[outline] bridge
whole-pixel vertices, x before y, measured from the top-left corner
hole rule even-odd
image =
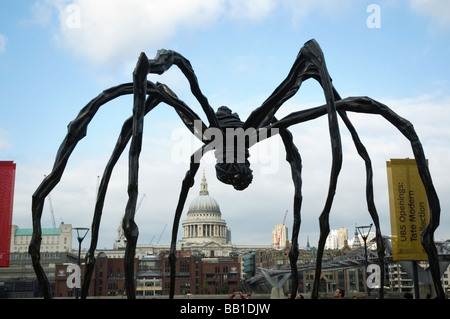
[[[364,247],[359,247],[346,254],[322,261],[322,271],[333,270],[340,270],[365,266],[366,261]],[[266,269],[258,267],[259,272],[253,277],[246,280],[245,283],[249,285],[256,285],[268,282],[274,288],[281,288],[281,283],[284,284],[290,277],[291,271],[290,266],[285,266],[278,269]],[[450,264],[450,240],[440,242],[435,242],[439,257],[440,270],[442,275]],[[428,270],[427,262],[421,262],[419,269],[419,282],[428,283],[432,284],[431,275]],[[384,261],[386,265],[389,263],[394,262],[392,258],[392,249],[391,242],[389,237],[382,237],[386,248]],[[413,269],[411,261],[397,261],[408,274],[409,278],[413,278]],[[316,264],[315,262],[303,263],[297,265],[299,272],[304,271],[311,271],[315,270]],[[376,251],[367,249],[368,264],[378,264],[378,256]]]

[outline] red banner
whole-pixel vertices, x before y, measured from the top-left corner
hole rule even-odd
[[[15,176],[16,164],[11,161],[0,161],[0,267],[9,267],[10,256],[11,234],[13,204],[14,190]]]

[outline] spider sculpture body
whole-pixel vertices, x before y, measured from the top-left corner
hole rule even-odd
[[[40,263],[41,219],[45,198],[59,182],[71,153],[78,143],[86,134],[88,125],[102,105],[122,95],[133,94],[134,98],[132,116],[125,121],[110,159],[105,168],[99,187],[91,229],[91,244],[86,256],[86,265],[81,297],[86,298],[94,267],[99,228],[105,196],[113,168],[130,140],[129,163],[128,199],[122,224],[127,241],[124,261],[125,269],[126,291],[128,298],[135,298],[133,261],[138,237],[138,228],[134,221],[138,191],[138,166],[142,140],[144,116],[162,102],[174,109],[187,128],[204,143],[191,157],[190,166],[181,185],[181,191],[175,212],[170,253],[171,279],[170,298],[174,297],[176,239],[180,219],[189,189],[193,186],[203,153],[215,150],[217,178],[221,181],[231,185],[238,190],[244,190],[252,181],[252,172],[248,160],[249,148],[263,139],[276,135],[281,136],[286,152],[286,159],[290,165],[294,187],[292,247],[289,254],[292,284],[291,298],[295,298],[298,285],[297,261],[298,257],[298,238],[301,220],[300,215],[302,199],[301,157],[289,130],[290,126],[312,120],[324,115],[328,118],[332,157],[329,186],[326,201],[319,218],[320,234],[312,298],[317,298],[323,252],[326,239],[329,233],[329,216],[342,163],[342,150],[338,120],[339,116],[352,136],[356,148],[366,166],[366,197],[368,209],[376,228],[377,248],[382,280],[379,295],[383,299],[384,273],[384,246],[381,235],[379,219],[373,198],[372,167],[370,158],[355,129],[347,116],[346,112],[356,112],[381,115],[401,132],[410,142],[427,195],[431,214],[429,223],[421,235],[421,239],[428,256],[435,289],[438,297],[445,297],[440,281],[440,276],[437,252],[433,239],[434,232],[439,225],[440,205],[426,162],[421,143],[411,123],[398,115],[385,105],[367,97],[351,97],[342,99],[332,84],[326,67],[323,52],[314,39],[304,43],[287,77],[275,90],[244,122],[227,107],[221,107],[215,113],[201,90],[190,62],[177,52],[160,49],[155,59],[148,59],[142,52],[133,73],[133,82],[120,85],[106,90],[88,103],[68,126],[68,132],[57,153],[52,172],[46,176],[33,195],[32,203],[33,234],[29,247],[33,265],[44,297],[51,298],[52,294],[48,280]],[[174,65],[178,66],[189,82],[192,94],[196,97],[208,120],[209,126],[202,122],[199,116],[164,84],[147,81],[148,73],[161,74]],[[315,79],[322,86],[326,101],[325,105],[298,111],[278,120],[275,116],[278,109],[299,90],[302,82],[311,78]],[[239,140],[244,142],[232,144],[226,143],[230,137],[229,128],[233,133],[231,140]],[[210,134],[213,128],[217,134]]]

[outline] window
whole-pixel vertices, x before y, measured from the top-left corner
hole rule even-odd
[[[190,270],[190,262],[188,260],[184,261],[182,261],[184,260],[180,261],[180,272],[189,272]]]

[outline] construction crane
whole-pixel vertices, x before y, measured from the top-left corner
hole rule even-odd
[[[280,245],[281,235],[282,230],[285,225],[286,218],[287,216],[288,210],[286,210],[283,221],[282,226],[277,233],[278,233],[277,236],[277,240],[276,245],[277,249],[280,249]]]
[[[136,208],[136,212],[137,212],[142,203],[142,202],[146,196],[146,194],[143,194],[142,198],[141,196],[141,199]]]
[[[96,192],[96,196],[98,196],[99,187],[100,183],[100,176],[97,176]]]
[[[164,228],[160,235],[156,244],[159,244],[160,241],[162,236],[163,235],[165,230],[167,226],[167,223],[164,227]]]
[[[162,236],[163,235],[165,230],[167,226],[167,224],[166,224],[163,229],[160,235],[156,244],[159,244],[160,240],[161,240]],[[152,236],[152,238],[150,242],[151,245],[153,241],[155,237],[156,236]]]
[[[50,194],[48,195],[48,199],[51,215],[53,228],[56,228],[55,216],[54,215],[53,207]]]
[[[54,213],[51,197],[50,193],[49,195],[48,193],[48,199],[49,205],[51,216],[53,228],[56,228],[56,223]],[[61,218],[61,223],[63,223],[62,219]],[[43,176],[46,177],[46,175]]]

